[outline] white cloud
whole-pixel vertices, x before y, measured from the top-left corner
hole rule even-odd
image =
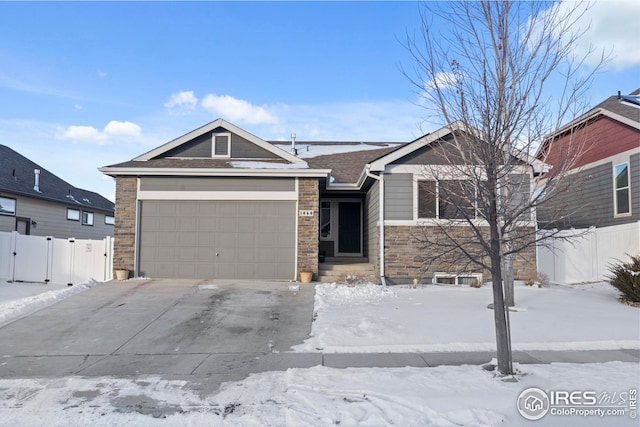
[[[198,98],[195,96],[193,91],[183,91],[176,93],[172,94],[169,100],[164,105],[168,109],[177,108],[187,110],[194,110],[198,102]]]
[[[98,70],[98,76],[102,78],[106,77],[108,74],[107,72],[102,70]]]
[[[427,88],[434,89],[436,86],[441,89],[450,88],[454,87],[457,80],[457,78],[455,74],[448,72],[438,72],[433,79],[424,83],[426,89]]]
[[[60,139],[70,140],[76,142],[89,143],[101,145],[111,143],[113,138],[124,137],[137,137],[141,135],[141,127],[134,123],[126,121],[125,122],[117,121],[110,121],[101,131],[92,126],[75,126],[77,125],[68,126],[66,129],[58,128],[57,136]]]
[[[578,41],[574,53],[579,58],[588,53],[590,49],[595,50],[586,61],[587,65],[597,65],[600,59],[600,53],[611,54],[607,67],[618,70],[622,70],[640,65],[640,50],[638,46],[638,23],[640,19],[640,1],[626,0],[596,0],[576,23],[576,27],[586,32]],[[574,0],[564,0],[559,5],[561,13],[565,13],[572,8],[579,7]]]
[[[107,135],[120,136],[133,137],[141,135],[141,127],[134,123],[127,121],[123,122],[119,121],[111,121],[104,127],[103,133]]]
[[[77,142],[87,142],[97,144],[104,144],[108,143],[106,135],[105,135],[95,128],[91,126],[70,126],[58,133],[61,139],[68,139]]]
[[[229,121],[248,124],[275,124],[279,121],[277,115],[270,111],[275,107],[261,106],[257,106],[253,105],[247,101],[235,98],[229,95],[219,96],[213,94],[209,94],[202,100],[201,105],[206,109]]]

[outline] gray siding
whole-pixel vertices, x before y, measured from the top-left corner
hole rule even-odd
[[[384,174],[385,189],[384,206],[385,220],[413,220],[413,206],[414,200],[413,189],[413,174]]]
[[[363,238],[365,251],[364,255],[369,258],[369,262],[373,264],[377,273],[379,270],[379,245],[378,247],[379,231],[378,223],[379,217],[379,183],[375,182],[368,192],[365,199],[364,214],[364,234]]]
[[[295,182],[294,178],[254,178],[232,177],[143,177],[140,181],[140,189],[146,191],[295,191]]]
[[[280,158],[273,153],[262,148],[244,139],[237,135],[232,134],[231,147],[231,157],[234,158],[257,159],[277,159]]]
[[[51,236],[57,238],[102,239],[108,236],[113,236],[115,226],[105,224],[105,214],[100,212],[78,206],[72,206],[35,199],[16,196],[16,216],[28,218],[37,224],[30,227],[30,234],[37,236]],[[71,221],[67,219],[67,207],[94,213],[94,226],[82,225],[80,221]],[[0,231],[15,231],[16,217],[1,215],[0,220]]]
[[[586,228],[592,226],[603,227],[640,221],[640,154],[635,154],[630,157],[630,176],[631,216],[614,218],[613,162],[608,163],[593,167],[566,178],[574,181],[569,194],[556,202],[538,208],[538,218],[542,228]],[[550,222],[560,205],[567,216],[569,217],[561,222]]]
[[[160,156],[163,158],[170,157],[195,158],[212,158],[212,136],[214,133],[227,132],[224,128],[218,128],[213,131],[200,136],[177,147]],[[231,158],[244,159],[277,159],[279,157],[272,153],[237,135],[232,133],[231,136]]]

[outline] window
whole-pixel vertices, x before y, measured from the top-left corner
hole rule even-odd
[[[432,283],[437,284],[448,285],[469,286],[473,284],[482,284],[482,273],[466,273],[458,274],[452,273],[436,272],[433,276]]]
[[[94,218],[94,214],[91,212],[83,211],[82,214],[82,225],[86,225],[93,226]]]
[[[223,134],[213,134],[213,138],[212,143],[213,143],[213,147],[212,151],[213,157],[230,157],[230,145],[231,135],[227,133]]]
[[[628,163],[622,163],[614,167],[614,201],[615,215],[623,215],[630,214],[630,197],[629,176]]]
[[[461,219],[476,217],[476,209],[475,205],[476,193],[475,186],[471,181],[465,180],[442,180],[438,181],[418,181],[418,218]]]
[[[105,224],[110,225],[114,225],[115,221],[114,222],[114,217],[109,215],[105,215]]]
[[[0,215],[6,215],[15,216],[16,212],[16,201],[17,200],[8,198],[2,197],[0,197]]]
[[[67,211],[67,220],[78,221],[80,221],[80,210],[68,208]]]
[[[320,222],[320,237],[327,238],[331,236],[331,201],[321,201]]]

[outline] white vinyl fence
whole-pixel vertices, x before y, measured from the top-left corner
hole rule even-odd
[[[602,281],[607,279],[609,272],[609,265],[621,260],[626,262],[630,260],[627,255],[640,255],[640,222],[627,224],[607,227],[561,231],[559,235],[563,237],[579,236],[570,240],[554,239],[548,239],[543,246],[538,246],[538,270],[547,275],[552,282],[569,284],[574,283]],[[544,229],[539,232],[543,236]]]
[[[23,235],[15,232],[0,232],[0,280],[34,282],[40,282],[71,285],[81,283],[91,279],[99,281],[112,280],[112,270],[113,240],[110,236],[102,240],[68,239]]]

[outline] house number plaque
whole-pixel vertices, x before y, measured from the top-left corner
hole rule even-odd
[[[299,216],[302,217],[311,217],[314,215],[313,210],[299,210]]]

